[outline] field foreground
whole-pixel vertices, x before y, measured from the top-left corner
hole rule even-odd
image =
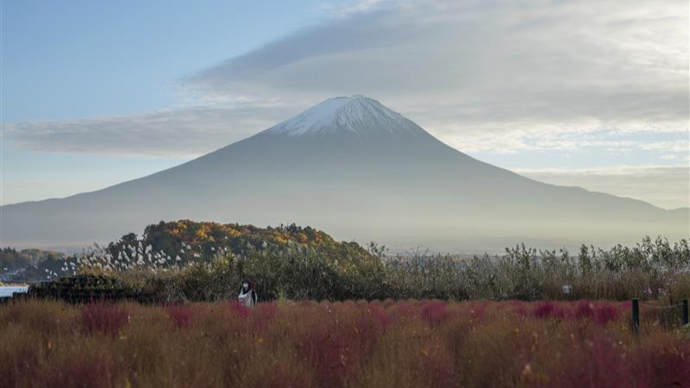
[[[668,325],[664,310],[643,307],[640,335],[634,339],[630,330],[630,303],[589,302],[472,302],[404,301],[323,303],[311,302],[265,303],[251,309],[231,303],[202,303],[164,307],[133,304],[107,304],[71,305],[59,302],[31,300],[0,305],[0,387],[463,387],[503,386],[532,387],[690,387],[690,336],[683,330]]]

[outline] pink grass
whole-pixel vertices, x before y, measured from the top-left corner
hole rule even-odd
[[[641,335],[633,339],[629,326],[629,304],[600,301],[551,302],[499,302],[389,301],[328,303],[307,302],[263,303],[251,309],[235,303],[208,303],[172,306],[145,306],[100,302],[77,306],[39,300],[0,306],[0,386],[120,387],[125,386],[217,387],[232,386],[265,387],[344,387],[367,386],[448,387],[518,386],[543,387],[643,387],[690,386],[690,338],[673,327],[663,327],[650,315],[654,310],[643,310]]]
[[[120,331],[129,321],[129,316],[123,306],[113,303],[102,301],[92,302],[82,307],[81,316],[81,324],[85,331],[89,333],[100,332],[112,336],[116,336]]]

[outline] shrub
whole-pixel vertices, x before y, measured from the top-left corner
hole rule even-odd
[[[103,301],[92,302],[82,307],[81,312],[81,324],[83,329],[88,333],[100,332],[112,336],[117,336],[122,328],[128,323],[130,318],[126,310],[122,305]]]

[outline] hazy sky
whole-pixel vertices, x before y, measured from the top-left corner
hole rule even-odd
[[[54,1],[24,0],[2,2],[2,80],[3,163],[2,204],[56,197],[104,187],[170,167],[260,131],[327,98],[358,93],[373,97],[414,121],[445,142],[477,158],[549,183],[572,185],[642,199],[664,208],[688,206],[690,194],[688,0],[591,0],[505,0],[211,1]]]

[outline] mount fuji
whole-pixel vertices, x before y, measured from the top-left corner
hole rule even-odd
[[[85,246],[95,242],[109,242],[130,231],[141,232],[145,226],[163,220],[186,219],[271,225],[293,222],[322,229],[341,239],[374,240],[402,249],[418,246],[466,252],[499,251],[502,247],[522,241],[540,246],[576,246],[581,243],[605,245],[617,243],[630,244],[647,235],[663,235],[670,239],[685,238],[690,234],[690,216],[688,209],[664,210],[642,201],[589,191],[576,187],[562,187],[542,183],[477,160],[441,142],[416,124],[372,99],[358,95],[329,99],[258,134],[176,167],[97,191],[64,198],[2,206],[3,240],[6,245],[56,248]]]

